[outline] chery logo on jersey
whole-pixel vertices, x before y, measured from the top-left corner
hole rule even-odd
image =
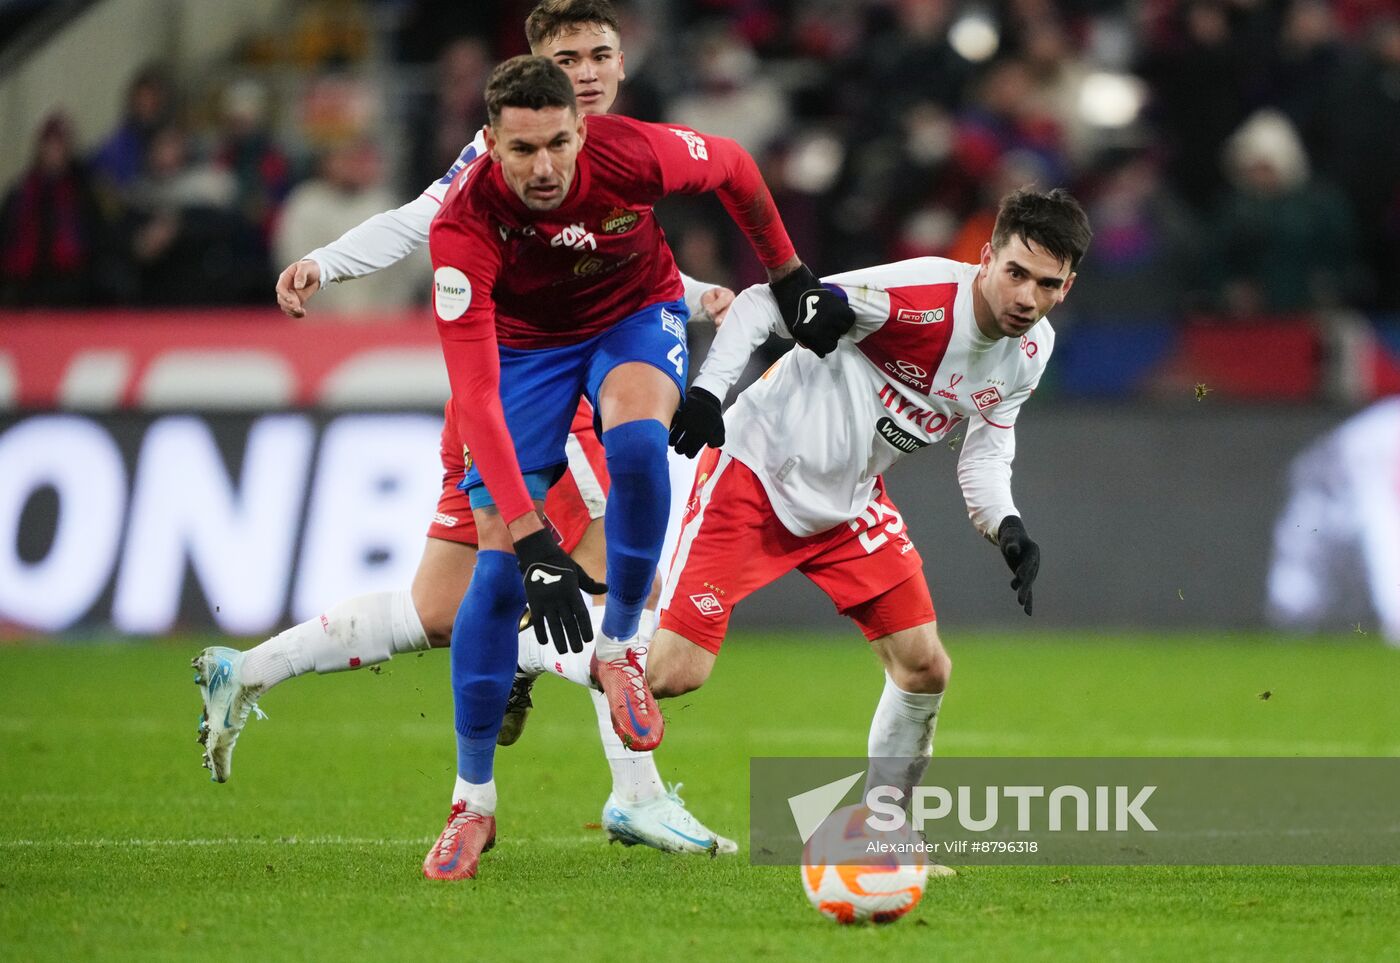
[[[875,366],[899,381],[926,395],[932,392],[932,373],[937,371],[947,350],[956,322],[952,312],[958,292],[958,283],[937,284],[894,287],[886,289],[889,300],[887,322],[858,342],[857,347]]]
[[[690,599],[700,613],[708,618],[715,618],[722,614],[724,610],[722,603],[710,592],[690,596]]]
[[[928,378],[928,371],[916,364],[903,360],[896,360],[894,363],[898,373],[906,376],[911,379],[921,380]]]
[[[972,394],[972,399],[979,412],[1000,403],[1002,399],[996,387],[988,387]]]
[[[929,310],[924,310],[905,308],[898,309],[895,313],[894,320],[901,322],[913,324],[932,324],[941,323],[946,317],[944,308],[940,307]]]

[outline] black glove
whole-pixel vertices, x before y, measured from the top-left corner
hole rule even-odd
[[[822,358],[835,349],[842,335],[848,332],[855,323],[855,315],[842,291],[830,286],[823,286],[804,264],[778,281],[769,283],[783,318],[790,332],[798,342]]]
[[[691,386],[688,390],[685,398],[673,417],[670,431],[669,442],[676,452],[688,458],[694,458],[706,445],[717,448],[723,445],[725,438],[725,428],[719,399],[702,388]]]
[[[547,644],[546,626],[557,650],[562,654],[568,651],[581,652],[585,642],[593,639],[593,631],[587,608],[580,594],[580,589],[591,594],[600,594],[607,591],[606,585],[596,582],[565,553],[548,530],[540,530],[514,542],[514,547],[520,569],[524,577],[526,595],[537,642]]]
[[[1040,562],[1040,550],[1037,544],[1029,537],[1019,516],[1010,515],[1003,519],[998,530],[998,545],[1005,559],[1015,576],[1009,586],[1017,592],[1018,603],[1022,606],[1028,616],[1032,614],[1032,585],[1037,576]]]
[[[782,317],[790,333],[797,321],[803,295],[808,291],[821,289],[821,282],[805,264],[800,264],[797,268],[779,280],[770,282],[769,287],[777,303]]]

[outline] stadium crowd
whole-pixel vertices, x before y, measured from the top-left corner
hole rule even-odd
[[[975,260],[1001,194],[1019,184],[1067,185],[1085,200],[1096,229],[1092,270],[1076,288],[1073,309],[1081,315],[1177,317],[1196,312],[1242,317],[1347,307],[1400,311],[1400,289],[1386,281],[1400,271],[1400,5],[1392,0],[1142,0],[1007,0],[981,7],[940,0],[654,0],[624,6],[625,81],[618,111],[735,137],[759,159],[797,246],[825,273],[922,254]],[[386,3],[308,2],[289,41],[253,44],[227,69],[183,77],[158,64],[134,71],[123,117],[86,153],[61,111],[31,133],[32,163],[5,191],[0,221],[0,304],[8,306],[267,304],[278,268],[373,213],[407,201],[444,172],[484,119],[481,91],[492,64],[526,49],[519,26],[530,2],[464,5],[443,0]],[[669,200],[663,214],[684,271],[737,289],[763,278],[716,203]],[[326,296],[323,311],[373,312],[410,306],[426,294],[426,263]]]

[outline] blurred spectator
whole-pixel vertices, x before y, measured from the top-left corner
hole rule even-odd
[[[618,8],[620,47],[623,55],[624,79],[611,112],[650,122],[659,122],[664,116],[663,95],[656,83],[669,81],[674,84],[674,79],[667,76],[666,63],[656,63],[663,58],[656,48],[656,37],[653,22],[627,7]]]
[[[1346,64],[1326,114],[1327,139],[1332,146],[1329,171],[1349,197],[1357,215],[1363,263],[1378,284],[1370,301],[1388,310],[1400,310],[1400,288],[1393,281],[1400,269],[1400,14],[1375,21],[1362,50]]]
[[[232,174],[236,184],[235,206],[240,215],[266,249],[275,216],[290,186],[291,166],[288,158],[274,140],[267,126],[267,95],[265,87],[259,81],[244,79],[230,84],[223,92],[221,107],[221,125],[213,157],[214,165]]]
[[[979,180],[993,176],[1000,157],[1009,151],[1018,150],[1035,154],[1042,165],[1047,184],[1064,184],[1068,179],[1068,163],[1063,151],[1060,128],[1053,119],[1044,114],[1034,98],[1035,80],[1030,65],[1020,58],[1008,58],[990,66],[979,78],[973,98],[958,118],[958,145],[956,149],[961,167],[966,173]]]
[[[323,159],[319,175],[295,188],[289,195],[274,236],[274,258],[278,264],[291,263],[377,213],[398,206],[399,198],[385,186],[382,161],[376,145],[365,139],[354,139],[329,150]],[[330,285],[316,296],[317,317],[332,315],[365,315],[404,308],[414,303],[416,296],[426,291],[432,271],[425,248],[392,267],[376,273],[370,278]]]
[[[292,29],[287,39],[292,60],[301,66],[339,68],[367,60],[373,43],[373,28],[370,6],[358,0],[305,0],[291,7],[296,14]]]
[[[718,29],[705,32],[693,46],[695,90],[673,99],[668,110],[668,120],[702,131],[732,138],[755,156],[761,154],[783,134],[789,119],[786,101],[780,88],[760,75],[757,57],[741,35],[733,29]]]
[[[140,70],[129,86],[124,117],[118,127],[96,151],[92,160],[93,170],[105,183],[119,192],[130,186],[143,173],[151,139],[157,130],[169,123],[174,113],[174,91],[169,75],[162,66],[150,65]]]
[[[414,0],[401,6],[395,40],[396,60],[411,64],[428,64],[437,60],[446,45],[463,36],[480,38],[492,52],[493,65],[512,56],[529,52],[523,27],[526,18],[538,0],[494,0],[490,3],[464,3],[459,0]]]
[[[1194,0],[1179,7],[1176,39],[1151,52],[1142,66],[1142,74],[1155,88],[1156,118],[1162,145],[1167,151],[1167,175],[1178,195],[1201,213],[1211,210],[1225,184],[1217,158],[1226,139],[1247,115],[1246,95],[1248,70],[1257,61],[1238,39],[1231,10],[1223,0]]]
[[[1074,288],[1073,306],[1078,314],[1123,317],[1173,317],[1198,306],[1200,229],[1187,207],[1172,196],[1164,184],[1154,156],[1144,150],[1115,156],[1106,162],[1096,189],[1086,196],[1086,208],[1095,231],[1091,270],[1081,274]]]
[[[932,100],[952,110],[962,104],[964,88],[972,76],[973,65],[954,50],[948,40],[949,21],[955,6],[948,0],[897,0],[894,4],[895,21],[891,28],[871,38],[866,48],[867,75],[869,79],[863,111],[868,121],[879,126],[883,118],[894,122],[915,101]]]
[[[1022,109],[1029,123],[1041,129],[1040,141],[1054,144],[1079,165],[1088,162],[1095,145],[1095,132],[1084,119],[1080,108],[1084,82],[1089,70],[1065,27],[1056,17],[1033,20],[1025,28],[1022,52],[1030,80],[1030,91]]]
[[[303,89],[298,104],[298,130],[315,153],[332,149],[348,140],[366,136],[367,132],[375,129],[382,113],[381,91],[367,81],[348,74],[328,74],[311,80]]]
[[[1340,77],[1343,64],[1340,38],[1330,4],[1321,0],[1294,0],[1285,15],[1267,76],[1267,92],[1272,102],[1287,115],[1297,129],[1310,156],[1320,169],[1331,170],[1331,149],[1335,146],[1328,134],[1328,115]]]
[[[410,108],[408,128],[411,139],[411,160],[406,194],[413,197],[428,184],[443,176],[456,161],[460,153],[487,121],[484,96],[487,78],[494,64],[485,45],[475,38],[458,38],[445,47],[436,66],[436,83],[431,93]]]
[[[1351,276],[1356,236],[1353,218],[1345,197],[1334,186],[1311,176],[1309,161],[1296,130],[1281,112],[1263,109],[1252,117],[1227,142],[1226,163],[1233,186],[1224,199],[1212,234],[1218,248],[1213,262],[1220,278],[1220,295],[1225,308],[1235,314],[1296,311],[1336,305],[1355,283]]]
[[[994,177],[982,179],[978,184],[979,202],[963,219],[949,239],[932,249],[917,253],[932,254],[970,263],[980,262],[983,247],[992,234],[1001,200],[1008,193],[1025,187],[1042,187],[1048,183],[1046,169],[1039,155],[1026,151],[1011,151],[1000,157]],[[908,257],[917,252],[910,251]]]
[[[96,300],[107,232],[87,170],[76,157],[72,130],[66,117],[56,113],[45,120],[36,137],[32,164],[6,198],[0,213],[0,303],[15,306],[80,306]]]
[[[259,257],[257,240],[236,213],[237,181],[230,172],[192,158],[188,136],[182,128],[170,125],[152,135],[143,177],[132,186],[122,230],[130,272],[127,299],[141,304],[158,305],[234,303],[263,298],[271,285],[266,262]]]

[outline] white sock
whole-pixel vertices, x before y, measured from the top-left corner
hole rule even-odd
[[[651,641],[659,626],[659,613],[654,609],[644,609],[640,618],[638,634],[634,645],[649,646]]]
[[[874,714],[868,740],[868,756],[872,761],[866,787],[885,783],[900,788],[907,798],[912,787],[921,780],[931,758],[933,739],[943,693],[909,693],[896,686],[887,673],[884,688]],[[879,762],[875,760],[896,760],[892,762]]]
[[[601,630],[601,615],[603,607],[599,606],[595,608],[599,616],[595,621],[595,645],[600,661],[607,661],[624,657],[627,650],[648,646],[658,627],[659,621],[659,614],[654,609],[644,609],[640,616],[637,634],[630,639],[617,640],[603,634]]]
[[[614,731],[607,701],[601,692],[589,689],[597,719],[598,731],[613,778],[613,794],[622,801],[639,802],[654,798],[662,794],[664,787],[651,751],[638,752],[627,749]]]
[[[482,784],[471,784],[458,776],[455,782],[452,800],[454,804],[465,799],[469,810],[486,815],[494,815],[497,802],[497,792],[494,779]]]
[[[549,672],[576,684],[591,688],[592,684],[589,672],[595,643],[585,643],[581,652],[568,651],[560,654],[551,641],[541,644],[536,637],[534,628],[530,627],[519,633],[517,663],[519,668],[528,674],[535,675]],[[601,607],[590,607],[590,615],[596,639],[600,638],[602,613]]]
[[[267,689],[289,678],[312,671],[326,674],[385,662],[395,654],[429,649],[429,643],[413,604],[410,591],[368,593],[342,602],[322,615],[292,627],[248,651],[240,673],[240,681],[246,685],[258,685]]]

